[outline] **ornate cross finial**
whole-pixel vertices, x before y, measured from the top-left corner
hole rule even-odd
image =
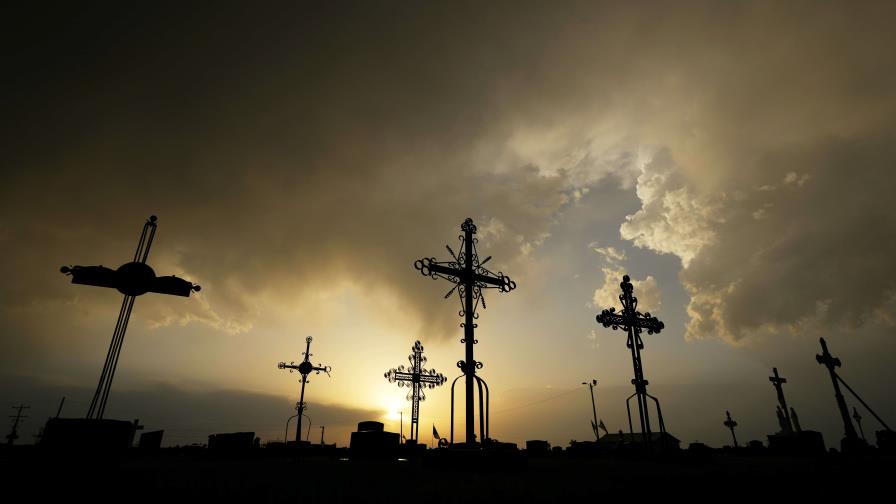
[[[423,354],[424,348],[418,339],[412,348],[412,352],[408,357],[410,366],[401,365],[384,373],[384,377],[391,383],[397,383],[399,387],[406,387],[410,388],[405,399],[412,401],[411,434],[411,440],[417,441],[419,433],[419,403],[426,399],[424,388],[432,389],[445,383],[448,379],[442,374],[424,367],[428,359]]]

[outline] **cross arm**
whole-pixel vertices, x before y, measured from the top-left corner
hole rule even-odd
[[[649,312],[642,315],[639,312],[635,318],[635,326],[647,330],[648,334],[659,333],[664,327],[664,323],[662,322],[656,317],[651,316]]]
[[[626,321],[624,317],[621,313],[616,313],[614,307],[609,309],[604,309],[601,314],[597,315],[596,318],[597,322],[601,324],[605,327],[611,327],[616,330],[620,327],[626,327]]]
[[[449,276],[459,277],[463,275],[463,270],[457,269],[433,262],[431,262],[428,267],[431,272],[436,274],[440,274],[444,275]]]
[[[201,287],[190,282],[184,279],[179,278],[175,276],[156,277],[150,287],[149,292],[189,297],[192,292],[201,290]]]
[[[312,371],[317,371],[315,372],[320,373],[322,371],[326,373],[329,377],[329,374],[331,370],[331,366],[323,366],[319,365],[317,366],[312,367]]]
[[[297,370],[299,369],[299,365],[291,364],[287,364],[284,362],[279,362],[278,365],[278,369],[288,369]]]
[[[78,284],[112,288],[117,288],[118,284],[116,270],[102,266],[82,266],[76,265],[70,267],[64,266],[60,269],[61,273],[71,276],[73,284]]]
[[[420,374],[420,382],[429,384],[440,385],[444,384],[448,380],[445,376],[441,374]]]
[[[503,292],[508,292],[514,290],[516,287],[516,283],[510,279],[510,277],[500,273],[496,275],[490,272],[486,274],[482,273],[474,273],[474,281],[479,282],[499,288]]]
[[[413,381],[413,374],[411,373],[401,371],[397,371],[393,369],[385,373],[385,377],[391,382],[402,381]]]

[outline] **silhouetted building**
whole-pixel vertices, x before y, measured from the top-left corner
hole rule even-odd
[[[133,436],[134,423],[126,421],[103,419],[65,418],[49,418],[44,428],[40,446],[54,448],[93,450],[126,449],[130,447]]]
[[[145,432],[140,435],[138,447],[144,450],[157,450],[161,448],[162,439],[163,439],[164,430],[159,430],[155,431]]]
[[[208,435],[208,448],[211,450],[247,450],[255,447],[255,432],[238,432],[234,433],[225,433]]]
[[[632,434],[628,433],[611,434],[603,435],[596,443],[600,447],[606,447],[611,449],[626,446],[635,446],[639,447],[643,445],[643,435],[639,433]],[[680,449],[680,440],[666,432],[652,432],[650,438],[650,442],[652,446],[656,448],[678,450]]]
[[[549,454],[551,447],[549,442],[544,440],[526,440],[526,451],[529,456],[544,456]]]
[[[896,431],[888,430],[881,430],[876,432],[877,447],[882,451],[889,453],[896,453]]]
[[[394,453],[398,448],[400,441],[400,437],[399,433],[388,432],[384,431],[384,426],[381,422],[371,421],[363,421],[358,423],[358,431],[351,434],[350,443],[350,449],[353,455],[370,455],[385,456]]]
[[[780,433],[768,435],[768,447],[770,451],[777,454],[792,455],[820,455],[825,453],[825,447],[822,434],[820,432],[808,430],[803,430],[798,432]]]

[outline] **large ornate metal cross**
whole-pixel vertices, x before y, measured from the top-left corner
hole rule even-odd
[[[121,266],[116,270],[102,266],[63,266],[60,271],[72,277],[72,283],[118,289],[124,297],[99,382],[88,411],[87,418],[102,419],[117,366],[125,334],[136,297],[149,292],[187,297],[193,292],[200,290],[200,286],[175,276],[157,277],[153,269],[146,263],[157,227],[157,216],[151,216],[144,225],[133,260]]]
[[[635,393],[627,398],[626,402],[630,427],[630,434],[634,435],[629,402],[633,397],[637,397],[642,437],[646,446],[651,443],[651,428],[650,424],[647,398],[651,399],[656,403],[660,430],[661,434],[666,432],[660,406],[658,399],[647,393],[646,388],[649,382],[644,379],[640,352],[644,347],[640,334],[645,330],[650,334],[659,333],[664,328],[664,324],[648,312],[642,313],[637,310],[638,300],[633,295],[633,286],[628,275],[624,275],[620,286],[623,292],[618,296],[622,306],[621,312],[616,312],[615,308],[604,309],[596,318],[597,322],[605,327],[611,327],[615,330],[620,328],[626,331],[628,335],[626,346],[631,350],[634,372],[634,378],[631,382],[635,387]]]
[[[789,433],[793,432],[793,422],[785,398],[782,385],[787,382],[787,378],[780,377],[776,366],[773,370],[773,376],[769,377],[769,381],[772,383],[776,390],[778,400],[782,410],[785,422],[784,423],[784,432]]]
[[[424,368],[427,359],[423,354],[424,349],[420,341],[416,341],[408,358],[410,365],[406,370],[404,365],[391,369],[383,375],[391,383],[398,383],[398,387],[406,387],[410,388],[405,399],[412,401],[411,430],[411,438],[414,442],[419,440],[419,403],[426,399],[424,388],[432,389],[445,383],[447,379],[443,374]]]
[[[474,238],[476,227],[471,218],[466,218],[461,227],[463,233],[460,237],[462,254],[457,254],[446,244],[446,248],[452,257],[451,261],[439,262],[434,258],[424,258],[415,262],[415,268],[425,276],[445,279],[455,284],[445,296],[446,300],[455,290],[459,294],[461,305],[460,316],[464,317],[464,321],[461,325],[464,329],[465,360],[458,361],[457,365],[466,378],[466,443],[471,446],[475,441],[474,414],[474,380],[479,387],[480,416],[480,436],[484,439],[489,439],[488,424],[488,387],[484,380],[476,375],[476,370],[482,368],[483,364],[474,359],[473,345],[477,343],[473,332],[477,326],[473,321],[479,317],[476,311],[479,305],[486,309],[483,289],[494,288],[502,292],[510,292],[516,288],[516,283],[501,272],[493,273],[483,266],[491,259],[491,255],[481,261],[476,247],[478,240]],[[454,421],[454,387],[459,375],[452,383],[451,443],[453,443]],[[483,411],[483,384],[486,391],[486,405]]]
[[[278,369],[287,369],[291,372],[298,371],[301,375],[301,386],[300,399],[297,406],[298,415],[297,418],[297,432],[296,437],[297,447],[301,445],[301,436],[302,418],[306,406],[304,399],[305,386],[308,382],[307,377],[312,371],[318,374],[323,371],[329,376],[332,367],[319,364],[315,367],[310,361],[310,345],[313,339],[310,335],[306,339],[306,350],[303,354],[305,359],[300,363],[296,365],[292,360],[289,365],[284,362],[278,363]]]

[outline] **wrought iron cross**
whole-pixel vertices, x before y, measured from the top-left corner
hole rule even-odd
[[[187,297],[193,292],[201,290],[200,286],[175,276],[157,277],[153,269],[146,263],[157,227],[157,216],[150,216],[144,225],[133,260],[121,266],[116,270],[102,266],[63,266],[60,270],[63,274],[72,276],[72,283],[117,289],[124,297],[99,382],[88,411],[87,418],[102,419],[117,366],[125,334],[136,297],[150,292]]]
[[[604,309],[596,318],[598,323],[616,330],[621,328],[628,333],[626,346],[631,350],[634,372],[634,378],[631,382],[635,387],[635,393],[627,398],[626,402],[630,427],[630,433],[634,436],[629,403],[632,397],[637,397],[642,437],[646,446],[651,443],[651,428],[650,424],[647,398],[652,399],[656,404],[660,429],[661,434],[666,432],[660,406],[658,399],[647,393],[646,388],[649,382],[644,379],[640,352],[644,347],[640,334],[645,330],[650,334],[660,333],[664,326],[662,322],[648,312],[642,313],[637,310],[638,300],[633,295],[633,286],[628,275],[624,275],[620,286],[623,292],[618,297],[622,305],[622,311],[617,313],[615,308]]]
[[[305,386],[308,382],[307,377],[312,371],[319,375],[322,371],[329,376],[332,367],[319,364],[315,367],[310,361],[310,345],[313,337],[309,336],[306,339],[306,350],[303,354],[305,359],[300,363],[296,365],[292,360],[289,365],[284,362],[278,363],[278,369],[287,369],[291,372],[298,371],[301,375],[301,386],[300,399],[297,406],[298,415],[297,418],[297,432],[296,437],[297,447],[300,446],[301,436],[302,418],[306,406],[304,399]]]
[[[490,260],[491,255],[481,261],[476,246],[478,241],[474,236],[477,229],[472,219],[466,218],[461,227],[463,233],[460,237],[462,254],[457,254],[446,244],[446,248],[451,256],[451,261],[438,262],[435,258],[425,258],[415,261],[415,268],[425,276],[445,279],[455,284],[445,295],[446,300],[453,292],[458,291],[461,304],[460,316],[464,317],[464,321],[461,325],[464,329],[465,359],[456,363],[463,373],[452,382],[451,440],[453,444],[454,420],[454,385],[461,376],[466,376],[466,442],[470,444],[475,443],[474,412],[474,380],[478,386],[480,409],[480,436],[484,439],[489,439],[488,422],[488,387],[484,380],[476,375],[476,370],[483,368],[483,363],[474,359],[473,345],[477,343],[473,332],[477,326],[473,321],[479,317],[476,311],[479,305],[486,309],[483,289],[494,288],[502,292],[510,292],[516,288],[516,283],[501,272],[494,273],[483,266]],[[485,410],[483,410],[483,386],[485,386],[486,400]]]
[[[726,420],[723,425],[728,428],[732,435],[734,446],[735,448],[739,448],[735,433],[735,427],[738,425],[737,422],[732,419],[729,411],[726,411]]]
[[[769,381],[772,383],[776,390],[778,400],[784,415],[785,423],[785,431],[789,433],[793,431],[793,424],[783,391],[782,384],[787,383],[787,379],[779,376],[776,366],[773,370],[773,376],[769,377]]]
[[[410,388],[405,399],[412,401],[411,432],[411,439],[416,442],[419,438],[419,402],[424,401],[426,397],[423,388],[432,389],[445,383],[447,379],[443,374],[424,368],[427,359],[423,354],[424,349],[420,341],[416,341],[408,358],[410,365],[406,370],[404,365],[391,369],[383,375],[391,383],[398,383],[398,387],[406,387]]]

